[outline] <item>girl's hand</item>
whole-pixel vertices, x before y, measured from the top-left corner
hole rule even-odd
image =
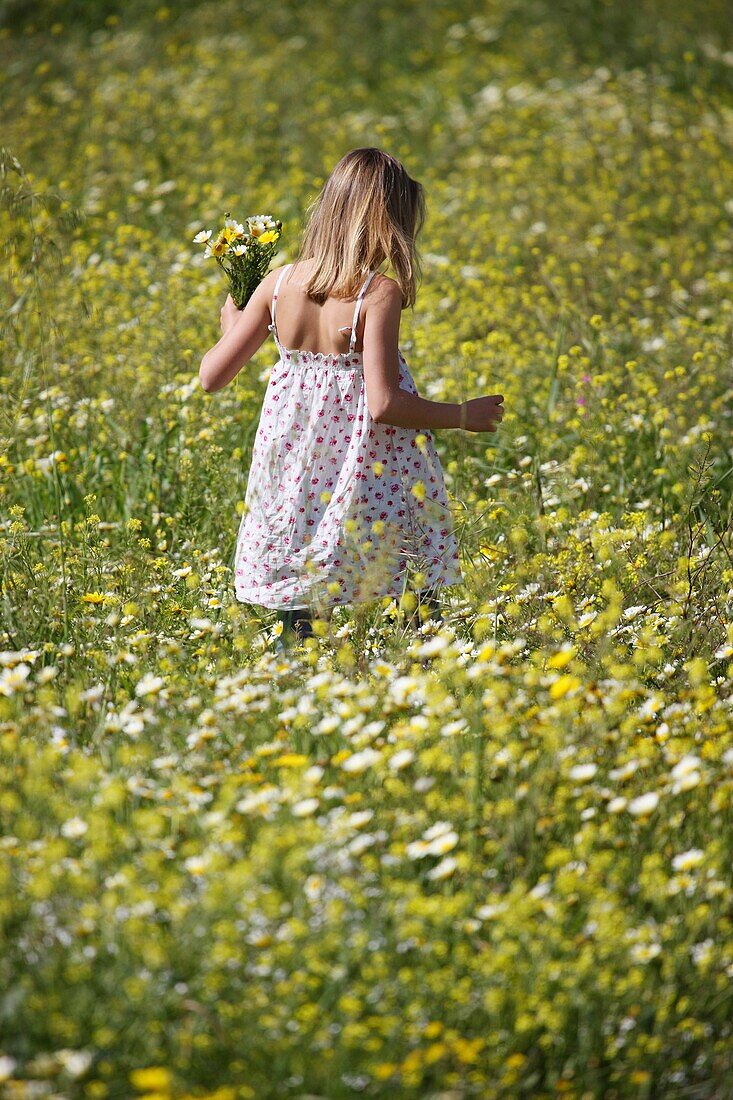
[[[231,296],[232,295],[228,295],[224,305],[220,312],[220,316],[222,332],[224,334],[232,327],[241,315],[241,311],[236,306]]]
[[[503,395],[495,394],[480,397],[461,403],[459,410],[460,418],[460,427],[465,430],[475,432],[495,432],[504,416]]]

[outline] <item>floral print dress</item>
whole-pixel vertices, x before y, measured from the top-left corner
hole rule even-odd
[[[277,279],[272,302],[270,327],[280,355],[271,371],[254,441],[243,514],[238,533],[234,564],[235,594],[239,601],[277,609],[329,607],[403,594],[409,577],[412,590],[464,582],[444,479],[431,432],[375,423],[368,411],[361,353],[354,350],[360,305],[375,272],[370,272],[356,298],[348,353],[330,354],[285,348],[280,344],[276,324],[278,290],[288,264]],[[416,395],[417,389],[400,351],[400,387]]]

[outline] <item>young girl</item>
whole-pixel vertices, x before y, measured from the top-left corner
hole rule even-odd
[[[469,431],[495,432],[503,416],[503,395],[482,396],[459,404],[421,399],[398,344],[401,311],[414,304],[419,266],[414,243],[425,216],[423,189],[395,158],[373,147],[349,151],[334,168],[312,208],[297,261],[270,271],[241,312],[229,295],[221,312],[222,338],[202,358],[199,375],[204,390],[212,393],[228,385],[272,331],[280,355],[269,377],[255,440],[234,564],[236,599],[277,610],[282,621],[302,638],[311,634],[311,612],[322,614],[334,605],[402,595],[410,579],[415,581],[418,596],[437,616],[439,587],[463,582],[443,473],[429,428],[462,428]],[[395,277],[391,278],[376,270],[387,261]]]

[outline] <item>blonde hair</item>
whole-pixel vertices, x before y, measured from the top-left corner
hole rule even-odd
[[[304,286],[309,298],[321,304],[330,296],[354,299],[369,271],[376,269],[387,259],[390,263],[403,295],[403,308],[415,305],[416,283],[422,273],[414,241],[425,220],[425,201],[423,186],[411,178],[398,159],[376,148],[366,147],[350,151],[336,165],[309,211],[298,260],[312,259],[316,262]]]

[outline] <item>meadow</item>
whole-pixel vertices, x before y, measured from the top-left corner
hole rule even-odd
[[[0,237],[3,259],[0,337],[0,1095],[14,1099],[337,1100],[353,1097],[723,1100],[733,1096],[733,448],[733,27],[720,0],[666,12],[650,0],[388,4],[381,0],[184,4],[0,1]],[[234,600],[232,558],[262,397],[277,353],[269,340],[226,390],[206,395],[197,380],[200,357],[217,339],[226,282],[192,237],[231,214],[273,213],[285,223],[277,264],[295,257],[303,214],[342,153],[375,144],[400,157],[428,192],[417,307],[403,314],[401,345],[421,395],[446,402],[501,391],[507,412],[497,433],[436,432],[467,582],[444,591],[444,619],[409,628],[414,596],[337,609],[312,638],[279,652],[275,613]]]

